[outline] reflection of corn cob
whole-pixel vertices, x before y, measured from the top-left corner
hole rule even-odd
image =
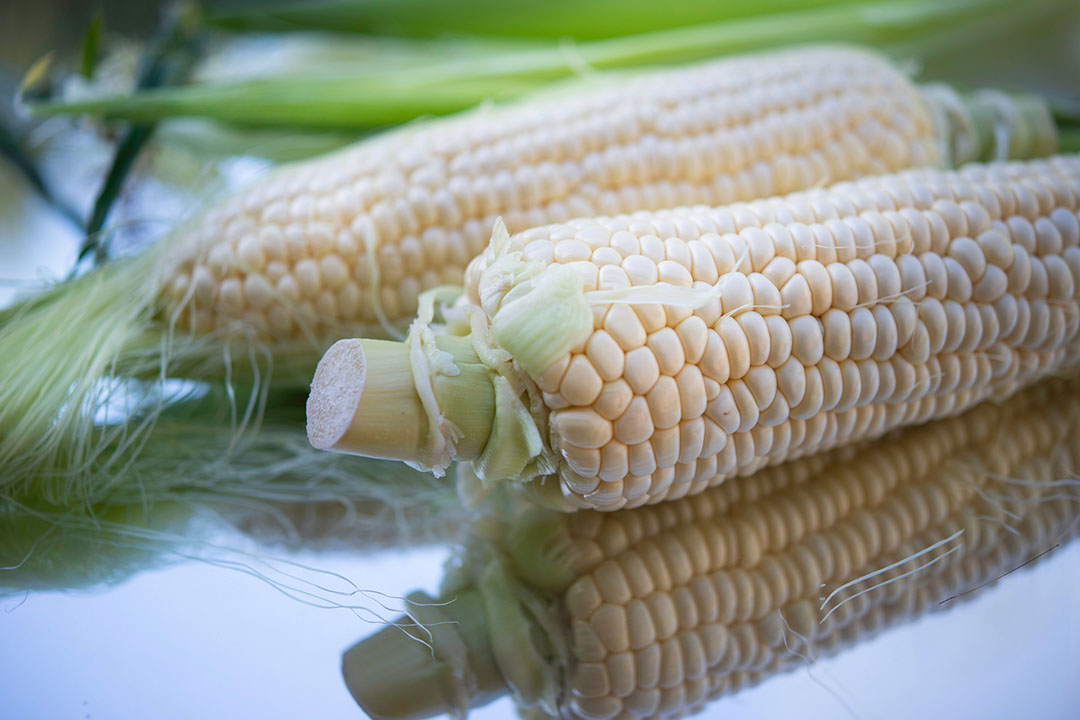
[[[812,456],[728,482],[697,497],[612,514],[588,511],[570,516],[535,510],[514,522],[509,533],[500,526],[485,528],[493,543],[475,542],[443,589],[446,605],[425,605],[426,595],[413,596],[410,613],[422,624],[452,619],[460,624],[429,626],[430,634],[409,628],[388,628],[355,646],[345,657],[344,673],[353,694],[374,717],[415,718],[484,702],[507,688],[525,705],[570,718],[675,718],[701,708],[708,699],[760,680],[778,670],[851,644],[869,633],[953,603],[943,601],[992,580],[1075,533],[1080,522],[1080,496],[1066,480],[1080,465],[1080,381],[1054,380],[1029,389],[1002,405],[985,404],[962,415],[905,431],[873,443]],[[405,633],[430,641],[433,652]]]
[[[965,101],[935,88],[922,93],[883,59],[861,50],[820,48],[725,60],[521,104],[503,111],[489,111],[396,134],[284,170],[212,209],[179,238],[167,278],[169,313],[183,307],[185,320],[203,330],[237,324],[276,340],[302,338],[306,332],[329,338],[383,320],[404,320],[416,311],[418,293],[442,283],[460,284],[466,263],[484,248],[496,216],[502,215],[512,231],[575,217],[701,203],[712,205],[781,193],[868,174],[979,157],[993,150],[987,129],[1017,118],[1009,150],[1027,157],[1052,153],[1057,140],[1048,113],[1024,100],[1004,100],[1015,112],[1002,114],[982,96]]]
[[[837,185],[833,188],[716,209],[695,208],[594,219],[538,228],[492,244],[469,285],[477,307],[471,337],[435,340],[458,360],[458,375],[435,354],[411,358],[406,345],[377,341],[341,341],[327,353],[315,378],[308,406],[309,435],[318,447],[426,462],[453,457],[472,460],[484,479],[559,474],[545,486],[546,502],[612,510],[679,497],[771,463],[960,411],[986,398],[1002,398],[1047,373],[1080,359],[1080,157],[1062,156],[1046,161],[968,167],[956,172],[912,171]],[[482,371],[485,365],[496,369],[494,390]],[[468,352],[480,346],[484,365]]]

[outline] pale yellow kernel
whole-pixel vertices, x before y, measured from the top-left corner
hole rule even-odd
[[[859,289],[854,275],[846,263],[834,262],[827,265],[826,269],[830,276],[833,302],[832,306],[841,310],[848,311],[856,307],[859,303]]]
[[[605,381],[611,381],[621,377],[624,369],[624,355],[623,351],[613,337],[606,331],[602,329],[594,332],[590,337],[586,345],[586,354],[596,372]]]
[[[651,443],[647,441],[628,447],[629,455],[630,471],[633,475],[651,480],[652,474],[657,471],[657,465],[655,455]]]
[[[614,421],[620,417],[630,403],[633,396],[633,392],[628,383],[621,378],[614,381],[605,383],[601,391],[593,404],[593,408],[606,419]]]
[[[648,348],[652,351],[656,358],[661,373],[672,376],[678,373],[685,364],[686,360],[681,340],[675,330],[669,326],[649,335],[647,342]]]
[[[271,302],[273,298],[273,289],[268,281],[264,276],[257,274],[249,274],[244,281],[244,293],[250,306],[255,309],[262,309],[268,306]]]
[[[602,663],[579,663],[574,669],[570,684],[571,691],[576,698],[589,699],[604,698],[611,693],[611,685],[608,678],[608,673],[606,665]]]
[[[827,357],[823,357],[816,367],[821,378],[823,390],[821,410],[825,412],[833,411],[840,401],[843,389],[843,376],[839,364]]]
[[[987,260],[979,243],[967,237],[961,237],[953,240],[950,244],[948,252],[949,257],[955,259],[964,269],[972,282],[977,282],[986,270]]]
[[[757,423],[760,413],[760,407],[749,387],[743,380],[732,380],[726,386],[730,391],[738,412],[739,424],[732,432],[737,433],[748,433]]]
[[[843,263],[848,263],[858,258],[858,249],[855,243],[855,238],[850,227],[840,220],[832,218],[827,220],[823,223],[831,235],[835,247],[837,260]]]
[[[779,288],[761,273],[751,273],[747,278],[753,297],[753,306],[755,311],[765,316],[779,315],[783,310],[783,303]]]
[[[708,337],[708,327],[700,317],[695,315],[687,318],[678,324],[675,330],[682,345],[685,362],[691,364],[697,364],[705,353]]]
[[[968,234],[968,228],[967,219],[960,206],[950,200],[939,199],[935,201],[931,207],[932,211],[939,215],[944,222],[950,237],[960,237]]]
[[[592,255],[592,251],[587,244],[576,239],[567,239],[555,243],[553,250],[553,257],[555,262],[562,264],[570,263],[576,261],[583,261],[590,260]]]
[[[848,314],[851,327],[851,348],[850,355],[853,359],[858,360],[869,358],[874,352],[878,345],[878,337],[879,327],[873,311],[864,307],[860,307]]]
[[[846,360],[838,364],[841,374],[841,393],[833,410],[838,413],[845,413],[855,407],[862,392],[861,381],[861,375],[858,363],[851,360]]]
[[[966,315],[963,304],[947,299],[942,305],[946,319],[946,335],[942,350],[946,353],[953,353],[961,346],[967,329]]]
[[[552,393],[557,392],[562,378],[569,366],[571,359],[571,353],[565,353],[538,376],[533,378],[543,392]]]
[[[652,436],[655,428],[646,399],[641,396],[634,396],[623,413],[614,423],[614,435],[621,442],[627,445],[634,445],[645,442]],[[631,470],[637,474],[648,474],[637,472],[632,465]]]
[[[972,279],[965,268],[953,257],[945,257],[943,259],[948,279],[948,297],[958,302],[969,302],[973,290]]]
[[[824,341],[821,321],[814,317],[806,315],[790,320],[792,336],[792,354],[806,366],[814,365],[820,360],[824,351]]]
[[[1064,245],[1063,239],[1056,225],[1047,217],[1038,217],[1034,223],[1034,228],[1036,236],[1036,253],[1041,256],[1054,255],[1058,255],[1063,251]]]
[[[736,316],[736,321],[742,329],[748,343],[750,352],[749,361],[751,366],[764,364],[769,357],[771,340],[770,334],[765,320],[758,312],[749,311]]]
[[[637,315],[629,305],[621,304],[615,304],[610,309],[604,319],[604,328],[624,351],[631,351],[644,345],[647,339],[647,334],[643,325]]]
[[[682,417],[682,411],[680,406],[679,389],[675,379],[666,375],[662,375],[647,394],[646,398],[655,426],[660,429],[666,429],[675,426]]]
[[[877,395],[880,379],[877,363],[872,360],[864,360],[856,363],[858,367],[860,378],[860,393],[856,403],[857,406],[872,413],[874,408],[868,407],[873,400]]]
[[[573,618],[586,618],[602,604],[603,600],[593,576],[585,575],[574,581],[566,591],[564,598],[567,608]]]
[[[659,272],[656,263],[650,258],[643,255],[633,255],[626,258],[622,261],[621,267],[627,275],[633,285],[653,285],[659,280]]]
[[[253,233],[249,233],[240,239],[237,246],[237,258],[244,269],[250,272],[260,272],[264,268],[266,260],[266,256],[263,250],[262,245],[257,236]]]
[[[315,260],[309,259],[303,259],[296,264],[293,274],[303,297],[310,298],[316,298],[322,287],[322,279],[318,264]]]
[[[742,327],[733,317],[723,317],[717,325],[716,328],[726,352],[730,379],[737,379],[742,377],[750,367],[750,349],[748,340]],[[719,382],[723,382],[718,375],[712,375]]]
[[[657,267],[659,282],[665,283],[680,287],[689,287],[693,285],[694,280],[689,270],[681,264],[669,260],[665,260],[658,263]]]
[[[777,369],[776,377],[778,390],[783,394],[789,405],[793,407],[799,404],[802,400],[806,390],[806,377],[804,365],[796,358],[792,357]]]
[[[948,319],[943,304],[934,298],[926,298],[918,304],[919,320],[927,327],[930,353],[936,356],[944,347],[948,330]]]
[[[1008,269],[1012,262],[1013,254],[1011,243],[1004,234],[995,229],[990,229],[978,235],[976,241],[986,261],[1004,270]]]
[[[605,265],[598,268],[597,283],[597,289],[602,290],[607,290],[627,288],[631,286],[630,280],[624,271],[619,267],[615,265]]]
[[[592,404],[600,393],[603,386],[603,381],[588,356],[575,353],[559,385],[559,393],[572,405],[584,406]],[[622,357],[621,350],[618,357]]]
[[[667,314],[663,305],[655,304],[635,304],[632,309],[641,321],[643,327],[648,334],[667,326]]]
[[[276,290],[279,295],[289,303],[293,304],[299,302],[301,295],[301,290],[294,276],[286,274],[280,278],[276,284]],[[198,291],[198,285],[196,285],[196,291]],[[197,280],[197,275],[193,276]],[[198,268],[196,268],[196,273],[198,272]]]
[[[886,305],[875,305],[872,311],[873,320],[877,328],[875,348],[872,355],[875,360],[884,361],[893,356],[896,352],[898,340],[898,330],[895,318]]]
[[[848,314],[836,308],[831,308],[822,317],[824,336],[824,353],[838,362],[847,358],[852,352],[852,324]]]
[[[795,273],[781,289],[781,302],[784,307],[781,313],[782,317],[789,320],[807,315],[813,310],[813,295],[807,279],[801,274]]]
[[[1075,292],[1076,282],[1065,260],[1058,255],[1048,255],[1042,258],[1048,280],[1048,298],[1055,301],[1067,301],[1072,299]]]
[[[753,290],[746,275],[738,272],[731,272],[720,277],[717,286],[721,299],[723,314],[728,315],[744,310],[752,308],[755,302]]]
[[[900,297],[887,306],[892,314],[897,326],[897,340],[898,346],[906,345],[914,333],[918,317],[917,306],[906,297]]]
[[[766,366],[758,366],[751,369],[744,377],[744,381],[754,397],[760,410],[772,404],[777,391],[777,374],[773,369]]]
[[[687,464],[694,463],[702,454],[705,438],[705,423],[701,416],[682,420],[679,425],[679,444],[680,450],[679,463]]]
[[[919,260],[923,267],[927,282],[927,295],[942,301],[947,296],[949,283],[947,269],[941,256],[937,253],[929,252],[920,256]]]
[[[767,264],[760,272],[765,277],[777,288],[782,288],[797,271],[797,267],[794,261],[785,257],[776,257]]]
[[[1005,294],[1008,289],[1008,278],[1004,270],[994,265],[989,265],[981,278],[974,286],[972,293],[972,300],[983,303],[992,303]]]
[[[549,410],[555,410],[568,408],[570,405],[561,394],[544,392],[542,395],[543,402],[547,406]]]
[[[700,363],[700,368],[705,375],[718,383],[725,383],[730,377],[730,367],[727,349],[719,333],[715,330],[710,329],[707,333],[707,338],[705,352]]]
[[[558,449],[567,466],[562,467],[563,472],[567,469],[581,477],[575,482],[581,483],[583,479],[595,477],[600,473],[601,455],[599,450],[595,448],[585,448],[569,443],[565,443]]]
[[[665,429],[656,429],[649,441],[652,446],[657,465],[662,470],[671,468],[678,462],[680,435],[678,425]]]
[[[880,296],[877,277],[873,269],[867,261],[858,259],[848,263],[848,267],[854,276],[857,290],[859,304],[865,306],[877,302]]]
[[[629,463],[627,446],[614,440],[604,445],[601,451],[601,467],[599,475],[604,482],[609,483],[623,479],[629,473]]]
[[[775,245],[773,239],[762,229],[755,227],[750,227],[740,231],[739,235],[744,241],[749,249],[750,260],[753,271],[760,272],[775,258]]]
[[[335,254],[330,254],[325,256],[319,261],[319,265],[322,279],[326,287],[332,290],[337,290],[343,287],[349,281],[349,269],[341,258]]]
[[[1049,217],[1056,227],[1062,238],[1064,248],[1080,246],[1080,221],[1074,209],[1064,205],[1070,205],[1075,209],[1075,203],[1062,203],[1051,211]]]
[[[229,315],[235,315],[243,311],[245,306],[245,299],[243,285],[241,281],[237,278],[228,278],[222,281],[218,291],[218,297],[219,305],[223,313]]]
[[[625,354],[625,362],[624,377],[636,394],[642,395],[651,389],[660,376],[660,369],[655,354],[647,347],[640,347]]]
[[[612,438],[613,431],[611,422],[604,418],[592,409],[582,408],[554,411],[550,418],[553,430],[565,440],[581,448],[600,448]]]
[[[730,384],[724,384],[716,397],[707,404],[706,415],[714,422],[728,435],[737,431],[741,423],[741,418]]]
[[[560,483],[565,490],[580,496],[588,496],[595,492],[600,485],[602,481],[600,477],[593,475],[584,477],[564,467],[560,469],[559,475]],[[582,507],[587,507],[591,505],[591,504]]]
[[[696,366],[688,365],[678,373],[675,379],[679,396],[679,404],[682,414],[682,419],[689,419],[701,416],[705,411],[707,400],[703,377],[700,370]]]
[[[824,390],[821,375],[816,366],[810,366],[805,369],[805,391],[800,402],[796,404],[792,404],[790,409],[791,417],[795,419],[804,420],[811,418],[818,414],[821,410],[824,398]]]
[[[695,240],[688,243],[691,259],[691,271],[694,280],[714,284],[719,276],[714,258],[708,246],[699,240]]]
[[[795,259],[797,263],[806,260],[816,260],[821,261],[818,255],[818,250],[815,244],[815,239],[813,234],[808,226],[801,222],[782,226],[790,233],[795,250],[796,255]],[[769,232],[769,228],[774,226],[768,226],[765,231]]]

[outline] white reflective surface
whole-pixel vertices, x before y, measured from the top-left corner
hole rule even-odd
[[[316,609],[289,598],[250,575],[194,560],[139,574],[115,587],[76,593],[47,592],[0,601],[0,717],[7,719],[97,718],[178,720],[191,718],[344,719],[364,717],[344,687],[339,670],[340,652],[375,628],[347,610]],[[908,718],[1036,718],[1052,720],[1076,718],[1080,700],[1080,544],[1075,543],[1029,569],[1022,569],[958,607],[892,630],[853,649],[710,705],[702,718],[851,718],[886,720]],[[417,588],[435,592],[447,551],[439,547],[368,554],[276,554],[280,558],[342,574],[361,586],[396,596]],[[504,699],[472,715],[479,720],[514,717],[512,705]],[[363,606],[377,608],[375,598],[366,598]]]

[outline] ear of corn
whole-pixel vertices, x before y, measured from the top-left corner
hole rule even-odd
[[[613,509],[677,498],[780,461],[961,411],[987,398],[1003,398],[1047,373],[1073,366],[1080,357],[1080,223],[1080,157],[1062,156],[1052,160],[967,167],[959,172],[913,171],[719,209],[695,208],[573,221],[496,239],[471,276],[474,342],[504,355],[494,371],[520,385],[522,402],[513,414],[497,403],[493,423],[534,423],[547,442],[544,467],[480,467],[480,478],[557,475],[540,487],[541,499],[555,506]],[[366,444],[333,431],[322,435],[310,409],[329,397],[324,381],[350,373],[358,400],[337,414],[344,426],[378,408],[364,405],[363,388],[381,383],[375,373],[356,382],[365,342],[343,341],[320,365],[309,401],[309,432],[317,446],[364,452]],[[576,280],[577,293],[551,293],[553,278]],[[429,371],[444,384],[472,382],[435,367]],[[461,417],[460,403],[442,404],[449,424]],[[478,387],[475,405],[491,403],[491,392]],[[347,348],[352,351],[351,365],[334,358]],[[430,429],[444,431],[437,416],[427,416]]]
[[[808,457],[732,481],[694,498],[614,513],[587,511],[570,516],[533,510],[508,525],[483,525],[444,585],[442,603],[420,594],[412,598],[412,616],[358,644],[345,655],[344,672],[351,691],[373,718],[418,718],[487,702],[500,682],[522,705],[552,716],[580,719],[676,718],[701,710],[708,701],[840,649],[898,623],[955,605],[957,600],[1074,536],[1080,528],[1080,496],[1075,491],[1075,473],[1080,461],[1080,387],[1075,379],[1046,381],[1000,405],[984,404],[962,415],[900,432],[886,439]],[[425,630],[412,623],[448,622]],[[488,631],[474,613],[486,613]]]
[[[513,231],[573,217],[696,203],[714,204],[787,192],[820,182],[938,162],[930,111],[909,81],[881,58],[863,51],[815,49],[720,61],[530,103],[498,112],[487,111],[402,132],[278,173],[207,213],[177,244],[179,257],[170,258],[169,313],[178,308],[195,327],[207,330],[238,320],[274,338],[294,338],[305,330],[326,336],[347,327],[407,318],[416,311],[418,293],[443,283],[459,284],[467,263],[484,249],[495,217],[502,216]]]
[[[123,464],[137,448],[140,430],[113,432],[125,450],[102,457],[107,443],[94,441],[93,419],[105,377],[220,379],[246,375],[260,385],[273,370],[275,382],[304,383],[329,339],[385,327],[390,332],[416,309],[420,292],[445,282],[460,283],[467,262],[481,250],[498,214],[515,230],[578,216],[702,202],[714,204],[803,188],[819,183],[954,158],[938,150],[1002,122],[992,113],[973,113],[963,102],[947,105],[918,89],[880,57],[862,50],[813,48],[710,63],[657,75],[600,82],[507,108],[402,130],[312,162],[286,167],[194,219],[146,256],[61,288],[0,317],[0,374],[8,380],[0,390],[0,487],[34,491],[40,482],[52,482],[51,499],[95,501],[109,465]],[[1021,128],[1001,135],[1055,137],[1040,113],[1017,112]]]

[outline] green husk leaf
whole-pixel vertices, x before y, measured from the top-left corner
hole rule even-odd
[[[620,0],[551,0],[543,3],[531,2],[507,3],[496,0],[465,0],[451,4],[430,0],[322,0],[318,2],[288,5],[274,1],[257,5],[230,6],[210,12],[209,23],[233,29],[293,30],[318,28],[340,32],[377,33],[414,37],[436,37],[447,33],[529,38],[592,40],[686,26],[777,14],[806,8],[804,0],[730,0],[720,3],[703,0],[678,0],[666,3],[626,3]],[[863,0],[826,0],[816,5],[834,7],[865,4]]]
[[[546,82],[601,70],[696,61],[721,55],[809,42],[839,42],[869,44],[886,50],[942,29],[941,42],[956,42],[958,25],[1016,11],[1009,0],[963,0],[947,3],[925,0],[906,3],[884,0],[875,3],[844,3],[747,17],[567,45],[523,46],[518,50],[492,53],[487,45],[482,51],[413,67],[396,65],[388,71],[367,63],[349,73],[322,74],[314,67],[308,77],[276,77],[240,82],[197,85],[94,100],[34,104],[33,111],[41,115],[85,113],[143,121],[178,115],[198,115],[245,125],[287,124],[300,127],[359,128],[406,121],[422,115],[440,115],[462,110],[488,100],[506,100],[534,90]],[[1038,0],[1025,6],[1025,12],[1062,4],[1062,0]]]

